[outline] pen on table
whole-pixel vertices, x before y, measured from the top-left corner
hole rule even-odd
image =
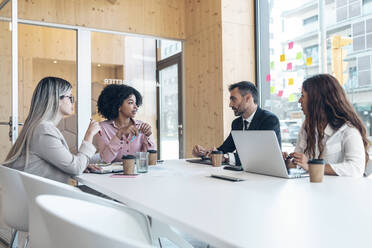
[[[135,135],[131,138],[130,143],[135,139],[136,135]]]

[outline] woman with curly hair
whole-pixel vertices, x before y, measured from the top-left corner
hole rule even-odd
[[[102,160],[108,163],[120,161],[123,155],[135,155],[135,152],[151,150],[156,150],[156,146],[152,136],[151,126],[150,125],[139,120],[133,120],[139,107],[142,103],[142,96],[137,90],[132,87],[125,85],[113,84],[105,87],[98,98],[98,112],[108,120],[100,122],[101,128],[101,132],[96,136],[98,145],[98,149]]]
[[[320,158],[325,160],[325,174],[332,175],[362,177],[369,157],[368,152],[369,143],[366,134],[366,130],[362,122],[347,99],[346,95],[337,79],[328,74],[319,74],[305,80],[302,86],[302,94],[299,101],[305,116],[305,121],[300,131],[295,150],[296,151],[288,156],[294,159],[289,158],[285,160],[289,167],[300,166],[308,171],[308,159]],[[282,155],[287,158],[287,153]]]

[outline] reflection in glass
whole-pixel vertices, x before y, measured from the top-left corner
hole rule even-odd
[[[164,69],[159,71],[160,95],[160,139],[161,155],[160,153],[162,159],[179,159],[179,140],[178,125],[179,121],[178,116],[178,64],[175,64]]]
[[[167,58],[180,52],[181,52],[182,48],[182,43],[179,41],[164,40],[160,40],[159,42],[158,40],[158,45],[160,48],[159,60],[162,60]]]
[[[63,78],[72,84],[72,94],[76,98],[76,31],[72,30],[22,24],[18,24],[18,36],[19,40],[18,47],[19,55],[18,59],[19,67],[18,74],[19,80],[18,89],[19,115],[19,121],[24,122],[28,114],[30,106],[33,91],[40,80],[47,76],[51,76]],[[76,111],[73,115],[66,117],[59,123],[58,127],[61,131],[72,153],[78,151],[77,144],[77,124]]]
[[[263,105],[278,115],[281,121],[281,126],[283,150],[293,150],[296,141],[294,137],[301,125],[303,118],[302,112],[298,105],[302,82],[309,76],[319,73],[319,58],[320,46],[318,37],[319,17],[317,0],[302,0],[298,1],[282,0],[268,0],[270,17],[269,31],[270,43],[270,73],[266,77],[266,83],[270,83],[270,97],[263,100]],[[335,75],[342,84],[349,98],[358,114],[365,124],[368,135],[372,141],[372,129],[371,125],[372,111],[372,72],[371,68],[372,60],[372,18],[367,14],[371,12],[371,1],[359,0],[350,1],[344,0],[324,0],[325,6],[323,19],[327,35],[327,55],[327,72]]]
[[[10,122],[8,121],[12,113],[12,61],[11,46],[12,34],[9,28],[11,23],[6,21],[0,21],[0,79],[0,89],[1,87],[0,96],[0,122],[3,122],[4,124],[0,126],[0,137],[1,141],[0,148],[0,160],[4,161],[6,156],[9,151],[11,147],[11,142],[9,136],[10,126],[4,123]],[[4,14],[1,11],[0,14]]]

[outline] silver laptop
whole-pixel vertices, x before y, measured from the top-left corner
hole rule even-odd
[[[248,172],[261,174],[285,178],[299,178],[309,176],[304,169],[293,169],[287,170],[275,132],[271,130],[263,131],[255,131],[251,130],[249,131],[232,131],[232,136],[244,170]]]

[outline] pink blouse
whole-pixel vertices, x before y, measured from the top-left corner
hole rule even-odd
[[[156,145],[151,134],[149,137],[141,132],[136,136],[132,140],[133,136],[131,133],[127,138],[125,135],[120,140],[116,135],[118,128],[115,124],[113,120],[107,120],[100,123],[101,127],[101,131],[96,136],[97,138],[98,148],[102,160],[107,163],[118,161],[121,161],[122,155],[136,155],[136,152],[143,151],[152,150],[156,150]],[[138,120],[134,120],[137,129],[143,122]]]

